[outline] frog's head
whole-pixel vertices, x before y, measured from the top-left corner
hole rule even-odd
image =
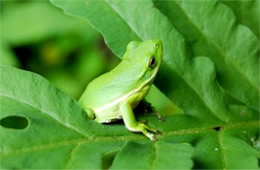
[[[131,61],[133,69],[138,70],[141,74],[142,72],[142,76],[141,76],[143,80],[151,80],[155,77],[158,70],[160,66],[162,59],[163,51],[162,42],[159,40],[149,40],[142,42],[134,41],[130,42],[127,47],[127,51],[123,59],[125,59],[129,61]]]

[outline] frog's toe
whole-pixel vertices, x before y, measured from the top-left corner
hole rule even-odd
[[[157,130],[150,127],[144,124],[144,128],[151,132],[155,133],[159,132]]]
[[[149,127],[146,125],[142,123],[138,123],[137,127],[136,128],[137,130],[141,132],[151,140],[154,141],[158,140],[157,139],[155,135],[156,134],[152,134],[157,132],[158,131],[154,129]],[[152,132],[154,133],[149,133]],[[151,132],[148,132],[149,131]]]

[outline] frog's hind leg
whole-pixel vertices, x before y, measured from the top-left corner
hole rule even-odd
[[[131,96],[128,100],[121,103],[120,106],[120,111],[123,117],[123,120],[127,128],[128,129],[133,132],[141,132],[150,139],[154,141],[156,140],[155,136],[156,135],[152,134],[157,132],[156,130],[149,127],[143,123],[137,122],[135,118],[134,114],[131,107],[131,101],[134,101],[137,97],[138,99],[138,94],[134,94],[136,95]],[[152,132],[154,133],[149,133]],[[151,132],[148,132],[149,131]]]
[[[93,120],[94,118],[95,120],[95,115],[93,110],[89,108],[85,108],[85,112],[86,111],[89,118]]]

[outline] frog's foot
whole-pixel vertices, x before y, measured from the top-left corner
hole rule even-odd
[[[135,132],[141,132],[150,139],[150,140],[155,141],[157,140],[154,133],[155,133],[157,133],[157,130],[154,129],[149,127],[146,125],[142,123],[137,122],[136,126],[132,127],[129,127],[129,130]],[[153,132],[153,133],[149,133],[152,132]],[[151,131],[149,132],[147,131]]]
[[[93,110],[89,108],[85,108],[86,113],[87,111],[88,118],[91,118],[89,119],[93,120],[95,119],[95,115]]]

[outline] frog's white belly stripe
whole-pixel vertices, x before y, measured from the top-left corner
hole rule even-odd
[[[130,96],[141,90],[142,88],[143,87],[148,83],[154,78],[158,71],[158,68],[151,77],[151,78],[147,80],[136,89],[119,98],[113,101],[102,106],[98,108],[94,108],[93,111],[94,109],[94,113],[100,112],[109,108],[110,108],[115,105],[123,101],[129,97]]]

